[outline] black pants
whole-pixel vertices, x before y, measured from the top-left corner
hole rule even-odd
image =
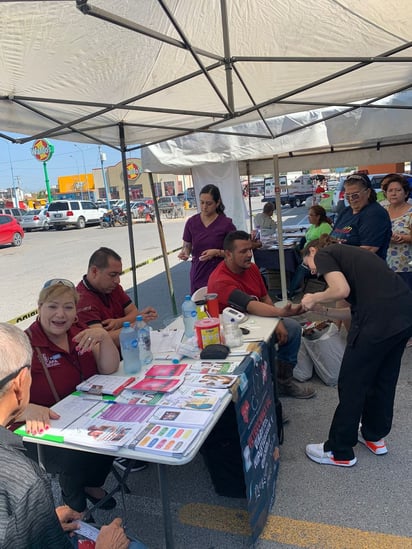
[[[412,335],[412,326],[402,332],[379,343],[370,343],[369,339],[360,332],[353,344],[346,347],[342,362],[338,383],[339,404],[336,409],[329,432],[329,437],[324,446],[324,451],[332,451],[337,460],[348,460],[354,457],[353,447],[357,444],[359,422],[362,421],[362,434],[366,440],[376,441],[386,436],[390,431],[392,423],[395,393],[402,357],[407,341]]]
[[[48,446],[43,446],[45,461],[46,472],[59,474],[59,481],[62,492],[64,503],[79,512],[84,511],[87,505],[84,489],[85,486],[92,487],[99,487],[103,485],[111,469],[114,457]],[[27,456],[37,462],[37,445],[29,442],[24,442],[27,449]]]

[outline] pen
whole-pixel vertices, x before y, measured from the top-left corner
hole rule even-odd
[[[136,380],[136,378],[135,377],[131,377],[128,379],[121,385],[116,389],[113,392],[114,396],[118,394],[130,384]]]

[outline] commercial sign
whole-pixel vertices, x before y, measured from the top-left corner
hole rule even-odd
[[[32,155],[38,160],[42,162],[46,162],[50,160],[54,152],[54,145],[45,139],[39,139],[35,141],[31,150]]]
[[[129,181],[133,181],[137,180],[140,176],[142,172],[142,171],[136,163],[130,162],[127,166],[127,176]]]

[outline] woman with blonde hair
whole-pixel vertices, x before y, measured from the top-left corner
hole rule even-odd
[[[30,403],[22,419],[26,421],[26,429],[33,434],[40,434],[51,426],[51,420],[59,417],[50,407],[76,390],[76,385],[95,374],[110,374],[116,371],[119,365],[119,353],[108,332],[100,327],[87,328],[79,325],[76,310],[78,295],[72,282],[65,279],[52,279],[45,283],[38,298],[38,318],[26,331],[33,349],[32,371],[32,383],[30,393]],[[113,457],[51,447],[45,447],[46,468],[49,472],[58,473],[64,503],[79,512],[85,511],[87,507],[86,500],[96,503],[107,494],[102,487],[111,468]],[[112,497],[100,507],[109,510],[116,505],[116,501]],[[34,445],[27,443],[30,453],[36,457]]]

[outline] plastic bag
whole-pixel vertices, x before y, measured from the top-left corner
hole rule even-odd
[[[346,345],[346,338],[338,329],[335,324],[331,323],[326,332],[317,339],[312,340],[302,337],[302,345],[313,362],[313,366],[317,374],[326,385],[332,386],[337,384],[341,363]]]

